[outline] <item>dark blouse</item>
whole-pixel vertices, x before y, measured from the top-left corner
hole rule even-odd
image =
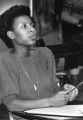
[[[77,13],[75,14],[83,15],[83,0],[64,0],[66,1],[64,5],[64,8],[63,9],[67,10],[70,14]]]

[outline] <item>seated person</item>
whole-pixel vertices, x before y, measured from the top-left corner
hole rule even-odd
[[[61,15],[62,20],[63,20],[69,23],[77,25],[79,24],[79,20],[82,19],[83,19],[83,11],[82,13],[83,9],[83,1],[81,0],[80,1],[76,0],[63,0],[64,3]]]
[[[80,73],[83,68],[83,54],[82,50],[83,44],[83,33],[82,32],[74,35],[73,34],[71,41],[70,39],[70,43],[77,46],[78,48],[79,46],[80,52],[79,53],[74,55],[72,54],[68,56],[66,61],[67,65],[66,64],[67,70],[69,67],[70,75],[71,76],[73,77],[73,81],[72,79],[70,80],[71,84],[75,85],[79,83],[80,81],[78,78],[78,77]]]
[[[78,93],[78,91],[76,88],[69,94],[66,93],[71,90],[74,86],[70,85],[65,85],[64,89],[61,89],[59,84],[59,80],[56,76],[56,71],[55,62],[53,54],[49,48],[45,47],[37,47],[35,46],[37,34],[36,30],[30,16],[30,9],[28,6],[20,5],[15,5],[10,8],[0,16],[0,37],[5,40],[6,38],[13,42],[14,48],[9,52],[5,52],[1,53],[0,58],[0,100],[7,106],[8,110],[13,111],[23,111],[29,109],[39,108],[46,107],[51,107],[49,106],[57,107],[66,105],[69,101],[75,99]]]
[[[82,23],[83,19],[83,1],[81,0],[77,1],[79,0],[64,0],[66,1],[62,0],[64,1],[64,4],[63,9],[61,14],[62,24],[63,38],[64,43],[69,44],[70,41],[72,37],[76,32],[76,35],[79,31],[83,31],[82,25],[83,21]]]

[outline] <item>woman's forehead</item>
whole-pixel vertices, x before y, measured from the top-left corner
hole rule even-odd
[[[24,23],[28,24],[32,22],[30,18],[31,17],[29,17],[25,15],[21,15],[23,16],[16,17],[14,20],[13,25],[14,27],[19,25],[20,23]]]

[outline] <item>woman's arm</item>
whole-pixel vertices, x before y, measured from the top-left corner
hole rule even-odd
[[[62,106],[66,104],[67,104],[67,103],[69,100],[69,95],[66,94],[66,91],[61,91],[59,92],[53,96],[48,98],[46,98],[35,100],[25,100],[15,99],[9,103],[8,102],[7,106],[10,111],[22,111],[30,109],[34,109],[46,107],[55,106],[57,107]]]
[[[8,109],[11,111],[22,111],[30,109],[34,109],[35,107],[35,109],[39,108],[46,107],[50,106],[49,99],[47,98],[43,99],[35,100],[24,100],[16,99],[12,101],[12,102],[7,105]]]
[[[75,17],[76,16],[72,14],[71,16],[70,13],[67,11],[62,11],[61,15],[61,19],[69,23],[74,24],[78,24],[79,23],[79,19]]]

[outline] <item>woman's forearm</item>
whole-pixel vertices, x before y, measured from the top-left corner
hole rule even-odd
[[[30,109],[34,109],[46,107],[55,106],[57,107],[62,106],[66,104],[68,104],[66,103],[70,100],[70,96],[66,93],[68,92],[64,90],[62,91],[60,91],[55,94],[55,95],[48,98],[45,98],[37,100],[25,100],[15,99],[11,102],[8,104],[7,105],[8,109],[11,111],[22,111]]]
[[[62,20],[63,20],[72,24],[78,24],[79,23],[79,19],[74,16],[69,14],[68,12],[64,11],[63,11],[61,15]]]
[[[7,105],[10,111],[23,111],[28,109],[32,109],[36,108],[34,109],[39,108],[46,107],[50,106],[49,98],[44,98],[46,99],[32,100],[21,100],[17,99],[12,101],[11,103]]]

